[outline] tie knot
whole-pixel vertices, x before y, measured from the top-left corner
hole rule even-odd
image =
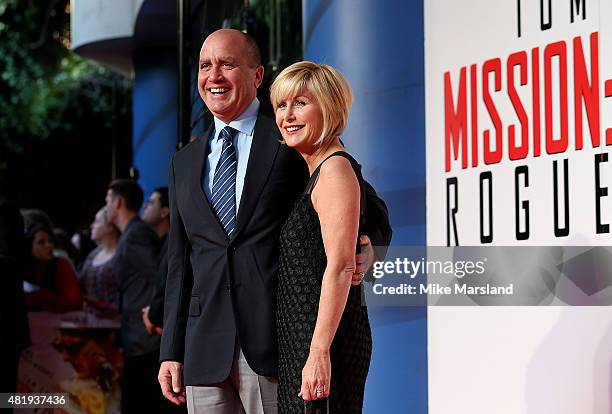
[[[238,132],[237,130],[231,127],[227,126],[226,127],[222,129],[219,135],[219,138],[223,140],[224,142],[229,143],[233,143],[234,138]]]

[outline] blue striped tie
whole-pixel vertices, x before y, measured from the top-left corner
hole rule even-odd
[[[216,167],[211,194],[211,203],[216,214],[228,237],[231,237],[236,221],[236,182],[237,162],[236,151],[232,141],[238,131],[228,126],[220,132],[219,138],[223,139],[222,152]]]

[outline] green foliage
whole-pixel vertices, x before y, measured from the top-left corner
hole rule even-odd
[[[95,115],[97,126],[106,127],[113,121],[112,88],[117,87],[126,90],[129,86],[124,79],[104,68],[80,57],[69,50],[70,17],[67,11],[68,0],[49,1],[45,6],[38,6],[41,2],[18,0],[0,0],[0,158],[5,150],[15,153],[21,153],[28,143],[51,138],[55,134],[73,130],[83,123],[85,116]],[[84,120],[91,123],[92,119]]]

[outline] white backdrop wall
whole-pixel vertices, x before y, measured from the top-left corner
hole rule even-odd
[[[520,245],[539,246],[612,245],[612,172],[612,96],[612,46],[612,2],[608,0],[468,0],[425,0],[426,139],[427,143],[427,236],[429,245]],[[428,324],[429,368],[429,412],[433,414],[460,413],[546,413],[563,414],[610,413],[612,361],[612,313],[609,307],[430,307]],[[576,295],[585,294],[574,286],[565,286]]]

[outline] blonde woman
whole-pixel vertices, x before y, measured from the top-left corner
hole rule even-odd
[[[87,302],[99,313],[106,316],[113,316],[118,313],[119,305],[119,282],[113,270],[113,258],[117,248],[120,232],[115,226],[108,221],[105,206],[96,213],[94,220],[91,224],[91,239],[99,246],[91,252],[86,259],[78,275],[79,284]]]
[[[361,305],[361,286],[351,286],[351,280],[355,267],[355,250],[358,238],[363,200],[362,180],[359,164],[348,154],[340,141],[340,136],[346,125],[352,100],[351,89],[344,77],[334,67],[307,62],[298,62],[281,72],[271,87],[271,98],[278,127],[286,144],[299,152],[306,162],[311,176],[303,195],[299,197],[282,230],[280,241],[280,263],[277,298],[277,330],[279,345],[279,380],[278,401],[280,413],[302,413],[306,410],[315,411],[319,408],[332,413],[357,413],[362,411],[364,388],[371,355],[371,337],[367,309]]]

